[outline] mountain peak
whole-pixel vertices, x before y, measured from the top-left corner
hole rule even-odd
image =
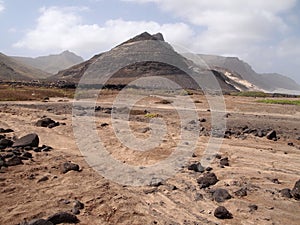
[[[162,34],[160,33],[159,33],[152,35],[147,32],[144,32],[140,34],[122,43],[121,45],[132,43],[140,41],[154,40],[155,41],[164,41],[164,38]]]

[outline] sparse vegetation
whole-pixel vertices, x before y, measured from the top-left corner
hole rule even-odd
[[[271,94],[266,93],[257,91],[248,91],[244,92],[234,92],[229,95],[231,95],[235,96],[250,97],[271,97]]]
[[[160,117],[159,114],[155,113],[149,113],[145,114],[146,119],[147,118],[151,118],[149,119],[153,118]]]
[[[261,99],[263,100],[259,100],[256,102],[270,104],[275,104],[290,105],[300,105],[300,100],[296,100],[282,99]]]
[[[0,85],[0,101],[27,101],[42,100],[47,97],[64,97],[73,98],[74,94],[74,90],[68,89],[51,88],[39,87],[16,86],[16,87],[11,86],[7,85]]]

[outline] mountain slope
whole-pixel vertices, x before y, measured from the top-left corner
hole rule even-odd
[[[240,77],[241,81],[248,82],[252,84],[254,89],[259,89],[269,91],[273,91],[277,89],[300,90],[300,85],[291,79],[285,76],[278,74],[259,74],[254,71],[249,64],[246,63],[236,57],[225,57],[213,55],[209,55],[199,54],[199,55],[211,68],[225,72],[226,71],[231,74],[234,78]]]
[[[12,58],[1,53],[0,54],[0,79],[3,80],[9,81],[16,80],[25,80],[40,79],[44,79],[50,76],[50,74],[32,67],[25,65],[17,61]]]
[[[42,56],[36,58],[24,57],[17,57],[19,56],[12,57],[16,60],[26,65],[40,69],[49,73],[56,74],[58,71],[63,70],[79,63],[83,62],[83,58],[69,51],[65,51],[60,54],[56,55]]]
[[[111,70],[113,74],[112,78],[105,84],[127,84],[140,77],[158,76],[167,78],[175,82],[184,88],[200,89],[188,74],[196,73],[191,70],[191,68],[196,67],[194,63],[176,52],[174,50],[168,43],[164,41],[162,34],[151,35],[145,32],[126,41],[107,52],[97,55],[90,59],[84,62],[62,71],[61,71],[50,79],[69,80],[77,83],[91,66],[96,71],[98,77],[93,77],[94,81],[89,81],[91,84],[99,81],[107,73],[105,69]],[[225,77],[216,71],[212,71],[202,68],[200,72],[197,74],[202,83],[208,86],[212,84],[211,80],[215,78],[219,83],[223,91],[238,91],[232,85],[225,81]],[[160,84],[152,84],[149,80],[148,86]]]

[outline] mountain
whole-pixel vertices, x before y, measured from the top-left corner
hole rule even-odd
[[[65,51],[61,53],[56,55],[42,56],[34,58],[26,57],[17,57],[19,56],[12,57],[16,60],[24,64],[47,72],[52,74],[56,74],[58,71],[63,70],[79,63],[83,62],[83,58],[69,51]]]
[[[44,79],[50,76],[50,74],[32,67],[25,65],[14,59],[1,53],[0,54],[0,80],[10,81],[21,80]]]
[[[161,76],[169,79],[175,82],[184,88],[199,89],[191,77],[186,74],[194,74],[194,69],[200,60],[201,68],[198,68],[197,79],[206,88],[213,84],[212,77],[217,80],[222,90],[227,92],[236,91],[261,91],[272,92],[279,90],[282,92],[288,92],[284,90],[300,90],[300,86],[293,80],[282,75],[276,74],[258,74],[252,69],[250,65],[235,57],[227,57],[211,55],[178,54],[164,39],[163,35],[159,33],[154,35],[144,32],[122,43],[109,51],[96,55],[88,60],[61,71],[50,78],[52,79],[65,80],[73,82],[79,82],[87,72],[96,71],[98,76],[87,82],[92,83],[103,82],[107,84],[112,84],[125,85],[140,77]],[[103,77],[107,76],[107,70],[114,74],[107,83]],[[149,87],[151,85],[149,80]]]
[[[199,88],[193,80],[188,74],[195,74],[195,72],[191,69],[197,67],[194,63],[176,52],[168,43],[164,41],[163,35],[159,33],[152,35],[146,32],[144,32],[126,41],[107,52],[99,54],[84,62],[61,71],[50,79],[56,79],[77,82],[81,79],[81,82],[84,74],[91,71],[97,71],[95,77],[90,77],[91,81],[85,81],[93,84],[102,81],[106,84],[110,84],[125,85],[140,77],[158,76],[167,78],[182,86],[180,87],[194,89]],[[202,68],[197,73],[198,84],[199,83],[213,86],[212,77],[217,79],[223,91],[238,91],[235,87],[225,80],[228,78],[217,71],[213,71]],[[104,79],[106,75],[108,69],[113,75],[106,83]],[[162,85],[148,80],[147,85],[152,87]]]
[[[209,55],[199,54],[199,55],[206,63],[209,67],[216,70],[221,72],[231,79],[244,83],[247,83],[248,88],[254,90],[262,90],[272,92],[280,89],[281,91],[286,90],[291,90],[300,91],[300,85],[290,78],[279,74],[261,74],[257,73],[252,69],[250,65],[236,57],[225,57],[213,55]]]

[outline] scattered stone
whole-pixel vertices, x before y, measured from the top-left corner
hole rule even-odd
[[[66,162],[62,164],[61,167],[61,171],[62,173],[66,173],[72,170],[75,171],[77,171],[78,173],[79,169],[79,165],[69,162]]]
[[[45,176],[41,178],[37,181],[37,183],[44,182],[48,180],[49,180],[48,176]]]
[[[275,130],[270,131],[267,135],[266,134],[267,139],[272,140],[277,140],[277,134]]]
[[[33,150],[33,147],[31,146],[27,146],[23,148],[26,152],[27,151]]]
[[[300,180],[299,180],[295,183],[294,187],[291,192],[292,195],[295,200],[300,200]]]
[[[75,200],[74,204],[74,208],[83,209],[84,208],[84,204],[78,200]]]
[[[51,129],[52,128],[59,126],[61,124],[58,122],[54,122],[56,123],[49,124],[48,127],[49,128]]]
[[[30,159],[28,158],[32,158],[32,154],[28,152],[25,152],[20,156]]]
[[[1,139],[0,142],[1,149],[4,148],[11,147],[13,145],[13,141],[8,139]]]
[[[206,188],[215,184],[219,181],[218,180],[215,174],[213,173],[208,173],[210,172],[203,174],[203,176],[197,179],[197,183],[199,184],[200,188]]]
[[[75,215],[65,212],[60,212],[58,213],[57,213],[49,217],[47,220],[48,221],[52,222],[53,224],[68,223],[78,223],[79,221],[79,220]]]
[[[15,166],[23,164],[23,163],[20,157],[16,156],[11,157],[13,158],[9,158],[6,162],[5,160],[5,165],[8,166]]]
[[[41,127],[45,127],[52,128],[60,125],[60,123],[55,121],[50,118],[46,118],[48,117],[44,118],[43,118],[39,120],[36,122],[36,126]]]
[[[258,206],[253,204],[254,205],[250,205],[248,206],[250,210],[250,212],[253,212],[257,210],[258,208]]]
[[[293,148],[294,144],[293,142],[289,142],[288,145],[288,146],[292,146]]]
[[[150,127],[147,127],[139,129],[139,132],[142,133],[146,133],[152,130]]]
[[[39,138],[37,134],[33,133],[26,135],[22,137],[21,138],[16,140],[14,144],[13,143],[12,147],[24,147],[29,146],[34,147],[38,147],[39,143]]]
[[[205,123],[207,120],[205,118],[201,118],[200,120],[199,118],[199,122]]]
[[[4,158],[3,160],[0,156],[0,170],[1,168],[1,167],[5,166],[5,163]]]
[[[163,185],[163,180],[160,178],[152,178],[150,182],[149,186],[156,187]]]
[[[211,167],[207,167],[206,170],[208,172],[212,171],[214,169]]]
[[[44,97],[43,100],[43,102],[47,102],[51,99],[48,97]]]
[[[226,189],[223,189],[219,188],[221,189],[216,189],[213,193],[213,197],[214,201],[219,202],[217,203],[224,202],[226,200],[231,199],[232,196],[229,193]]]
[[[233,218],[231,213],[223,206],[219,206],[214,212],[214,216],[219,219],[231,219]]]
[[[233,193],[235,194],[235,195],[239,197],[243,197],[247,196],[247,189],[246,188],[242,188]]]
[[[220,161],[220,166],[229,166],[229,161],[228,157],[224,157],[226,158],[222,158]]]
[[[204,199],[203,195],[200,193],[196,193],[195,197],[195,201],[200,201]]]
[[[11,129],[8,129],[0,128],[0,133],[10,133],[15,131]]]
[[[194,163],[188,166],[188,170],[193,170],[193,171],[202,173],[206,170],[205,169],[201,164],[200,162],[196,162],[198,163]]]
[[[99,126],[104,127],[106,127],[110,125],[107,123],[103,123]]]
[[[275,178],[271,180],[273,183],[277,184],[281,184],[281,182],[276,178]]]
[[[291,193],[291,190],[287,188],[283,189],[280,191],[282,197],[288,198],[292,198],[293,197]]]
[[[215,157],[217,159],[221,159],[223,157],[219,154],[216,154]]]
[[[40,151],[47,152],[51,151],[53,148],[49,146],[43,145],[40,149],[39,147]]]

